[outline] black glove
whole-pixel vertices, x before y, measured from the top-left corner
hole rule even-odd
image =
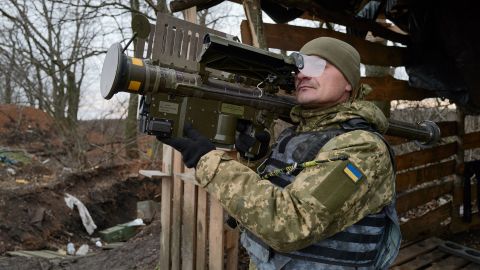
[[[184,138],[166,138],[157,136],[158,140],[166,144],[171,146],[182,154],[182,158],[185,164],[188,168],[192,168],[197,166],[199,160],[202,156],[215,149],[215,145],[202,135],[189,124],[185,124],[184,129]]]
[[[237,130],[239,133],[236,139],[235,144],[236,151],[237,150],[242,158],[254,161],[258,160],[262,158],[267,154],[269,147],[270,137],[270,133],[266,131],[260,131],[255,134],[255,138],[247,134],[248,125],[240,120],[237,124]],[[259,152],[253,156],[245,156],[248,151],[257,141],[260,142]]]

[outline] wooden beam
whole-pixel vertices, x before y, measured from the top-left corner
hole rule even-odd
[[[446,181],[448,182],[443,182],[439,184],[430,186],[401,194],[398,195],[397,200],[397,209],[398,213],[403,213],[409,210],[424,204],[434,199],[438,198],[438,197],[447,193],[451,193],[453,190],[453,181]]]
[[[207,192],[203,189],[199,188],[198,191],[197,215],[196,230],[196,270],[204,270],[208,268],[206,266],[207,262],[207,235],[209,230],[207,221],[208,211],[208,196]]]
[[[197,203],[197,188],[194,184],[189,182],[184,183],[183,205],[182,218],[183,222],[182,231],[182,270],[188,270],[195,269],[196,257],[196,223],[197,219],[196,215]]]
[[[421,100],[426,98],[435,97],[435,93],[429,90],[411,87],[409,86],[407,81],[402,80],[398,80],[390,76],[386,76],[382,77],[361,77],[361,83],[367,84],[374,90],[366,96],[366,100],[383,100],[387,101],[396,100]]]
[[[480,132],[472,132],[474,133],[469,133],[465,134],[463,144],[464,142],[464,149],[468,149],[479,148],[480,146]]]
[[[174,175],[173,184],[172,212],[172,216],[171,249],[171,270],[179,270],[182,256],[181,253],[181,242],[182,220],[181,220],[183,193],[183,181],[180,176],[174,174],[183,173],[183,167],[182,156],[180,152],[174,150],[173,165],[173,171]]]
[[[472,221],[468,223],[464,222],[461,217],[454,217],[452,218],[452,223],[450,226],[450,232],[453,233],[464,232],[468,230],[475,229],[479,229],[480,227],[480,217],[478,214],[474,214],[473,216],[472,214]]]
[[[223,231],[224,223],[224,214],[223,209],[219,201],[210,195],[210,209],[209,232],[209,270],[222,270],[224,263],[224,235]]]
[[[476,192],[478,184],[479,183],[475,182],[471,184],[471,202],[474,202],[476,199],[477,201],[477,192]],[[463,196],[462,197],[458,197],[453,199],[454,206],[455,205],[463,205]],[[461,186],[456,186],[455,189],[456,194],[461,194],[463,195],[464,191],[464,189],[463,185]],[[472,210],[474,206],[472,203]]]
[[[398,156],[396,158],[397,163],[397,167],[398,171],[419,166],[429,163],[436,162],[453,155],[456,153],[457,146],[455,142],[423,150],[416,151]]]
[[[270,24],[264,23],[263,25],[266,42],[268,47],[290,51],[298,51],[307,42],[315,38],[322,36],[326,36],[342,40],[350,44],[358,50],[361,56],[361,62],[369,65],[392,66],[401,66],[405,65],[406,53],[406,49],[401,47],[387,46],[367,41],[363,39],[335,31],[321,28],[314,28],[282,24]],[[242,21],[241,25],[242,39],[243,43],[252,45],[252,41],[249,37],[249,28],[246,21]]]
[[[161,221],[160,244],[159,269],[170,269],[171,255],[170,251],[171,245],[171,236],[172,230],[171,223],[173,186],[172,183],[173,177],[164,177],[162,180],[161,210]],[[168,175],[172,175],[172,169],[173,149],[167,145],[163,145],[162,171],[168,174]]]
[[[420,238],[425,238],[434,235],[439,235],[439,232],[447,230],[447,226],[442,226],[441,223],[450,217],[451,201],[435,209],[430,211],[423,215],[419,217],[412,219],[401,225],[402,238],[408,241],[414,240]]]
[[[443,122],[438,122],[437,124],[439,127],[441,131],[441,136],[442,138],[456,135],[457,131],[457,125],[455,121],[445,121]]]
[[[441,240],[437,238],[429,238],[420,242],[414,243],[402,248],[402,252],[400,252],[395,260],[391,266],[392,267],[403,264],[416,258],[417,257],[429,252],[437,248],[437,246],[441,244]]]
[[[465,155],[464,141],[465,131],[465,113],[462,108],[457,107],[456,112],[456,122],[457,126],[456,143],[457,144],[456,151],[455,159],[456,163],[456,169],[454,177],[454,189],[452,193],[453,198],[453,202],[451,210],[452,226],[455,227],[459,223],[463,223],[462,217],[459,212],[460,202],[463,202],[464,196],[462,189],[463,185],[464,177]]]
[[[379,36],[391,41],[398,42],[405,44],[409,43],[409,37],[401,34],[396,33],[387,29],[381,25],[375,22],[366,21],[355,17],[351,14],[347,14],[343,12],[339,12],[330,10],[313,1],[284,0],[277,0],[276,2],[285,6],[298,8],[308,12],[323,21],[344,25],[355,29],[368,32],[369,30],[375,36]]]
[[[243,3],[244,11],[247,18],[248,27],[250,31],[249,32],[251,37],[252,45],[255,47],[263,49],[268,49],[267,44],[265,38],[264,30],[264,26],[262,18],[262,12],[261,7],[260,0],[244,0]]]
[[[455,172],[455,160],[451,160],[446,162],[436,164],[415,170],[399,173],[396,178],[396,189],[397,193],[405,191],[417,185],[446,176],[451,175]]]
[[[236,270],[238,269],[239,253],[239,235],[240,233],[238,228],[237,228],[233,230],[231,229],[227,229],[226,232],[226,270]]]

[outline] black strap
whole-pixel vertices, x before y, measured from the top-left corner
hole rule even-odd
[[[359,234],[342,231],[334,235],[334,239],[339,241],[346,242],[363,243],[365,244],[372,243],[374,244],[379,242],[382,237],[382,234],[367,235],[363,234]]]
[[[280,177],[276,176],[271,176],[273,177],[268,178],[269,181],[275,185],[280,187],[284,188],[290,184],[292,183]]]
[[[289,164],[277,159],[271,158],[270,158],[266,161],[265,166],[270,165],[271,165],[277,168],[282,168],[288,166]]]
[[[293,133],[287,136],[283,139],[282,140],[279,145],[279,153],[284,153],[286,149],[286,147],[288,143],[292,138],[296,136],[296,135],[297,134]]]
[[[367,216],[365,217],[356,223],[354,224],[357,225],[361,226],[380,227],[384,227],[386,224],[386,218],[384,217],[375,217]]]
[[[303,254],[294,252],[292,253],[278,253],[284,256],[297,259],[317,262],[335,265],[340,265],[344,266],[357,267],[368,266],[372,265],[377,255],[377,250],[364,252],[341,251],[330,248],[312,245],[308,247],[301,250]],[[345,261],[346,262],[328,260],[328,258]],[[363,260],[363,263],[359,262]]]

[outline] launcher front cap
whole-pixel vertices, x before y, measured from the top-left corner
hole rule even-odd
[[[102,69],[101,75],[100,88],[102,96],[107,100],[112,98],[117,91],[116,89],[120,79],[121,70],[122,48],[119,43],[114,43],[108,50],[106,55]]]

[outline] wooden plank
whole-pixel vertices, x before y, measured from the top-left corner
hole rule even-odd
[[[449,181],[438,184],[434,185],[401,194],[398,195],[397,200],[397,209],[398,213],[403,213],[410,209],[417,207],[430,201],[444,194],[453,192],[453,181]]]
[[[429,236],[436,235],[440,232],[447,229],[447,227],[440,224],[442,222],[450,216],[450,211],[452,206],[451,202],[450,202],[428,212],[422,216],[414,219],[411,219],[405,223],[401,224],[402,238],[409,241],[420,238]]]
[[[463,189],[463,185],[461,186],[456,186],[455,189],[456,189],[455,193],[458,194],[462,194],[462,196],[461,196],[454,198],[454,205],[463,205]],[[477,185],[478,183],[476,181],[471,184],[471,199],[472,203],[478,199],[476,189],[477,191]],[[472,206],[473,207],[474,207],[473,203]]]
[[[457,125],[455,121],[446,121],[444,122],[438,122],[437,124],[439,127],[441,131],[441,136],[442,138],[456,135],[457,133]]]
[[[435,97],[435,93],[433,91],[429,91],[425,89],[418,88],[414,88],[409,86],[408,81],[394,79],[392,76],[385,76],[381,77],[362,77],[360,82],[364,84],[368,84],[374,90],[366,96],[366,100],[384,100],[388,101],[393,100],[421,100],[426,98]],[[362,58],[364,56],[361,54]]]
[[[410,140],[406,138],[394,136],[388,135],[384,135],[385,140],[391,145],[398,145],[409,142]]]
[[[139,170],[139,174],[147,177],[155,179],[156,178],[161,178],[167,176],[171,176],[167,173],[165,173],[161,171],[155,170]]]
[[[263,27],[268,48],[273,48],[291,51],[298,51],[306,43],[311,40],[321,36],[326,36],[342,40],[350,44],[357,49],[361,56],[362,63],[370,65],[391,66],[403,66],[405,63],[406,53],[406,49],[402,47],[386,46],[380,44],[367,41],[361,38],[328,29],[297,26],[285,24],[272,24],[264,23]],[[250,32],[248,28],[248,22],[244,20],[241,24],[242,42],[246,44],[253,45]]]
[[[407,36],[390,31],[381,25],[375,22],[363,20],[341,11],[333,11],[324,7],[323,5],[315,1],[303,1],[281,0],[277,0],[276,2],[286,6],[294,6],[300,9],[307,11],[312,14],[317,18],[327,22],[331,22],[351,27],[358,30],[369,31],[375,36],[379,36],[392,41],[407,44],[409,39]]]
[[[238,263],[239,241],[239,237],[240,233],[238,228],[237,228],[233,230],[231,229],[227,229],[226,232],[226,245],[225,243],[226,249],[226,270],[237,270],[238,268]]]
[[[448,257],[436,262],[431,266],[425,269],[428,270],[453,270],[458,269],[469,264],[469,261],[463,258],[456,256],[450,256]]]
[[[472,132],[474,133],[469,133],[464,135],[464,142],[463,140],[464,146],[463,144],[464,149],[468,149],[479,148],[480,146],[480,132]]]
[[[457,145],[455,157],[456,167],[456,172],[453,178],[454,180],[454,191],[452,192],[453,198],[453,204],[451,212],[452,219],[451,223],[451,227],[457,227],[457,223],[463,223],[463,217],[460,216],[459,210],[459,202],[463,202],[463,189],[459,188],[463,186],[464,177],[465,155],[464,143],[465,129],[465,114],[462,109],[457,107],[456,112],[456,120],[457,126],[456,143]]]
[[[67,255],[63,255],[57,252],[49,250],[37,250],[33,251],[25,250],[19,250],[17,251],[11,251],[7,252],[8,255],[13,256],[31,257],[35,257],[49,259],[60,259],[68,257]]]
[[[159,269],[170,269],[171,256],[170,249],[171,221],[171,211],[173,187],[172,182],[172,177],[164,177],[162,180],[161,210],[161,225],[160,240],[160,244]],[[173,149],[169,146],[164,144],[163,148],[162,171],[172,176],[172,169]]]
[[[267,48],[266,43],[263,26],[261,5],[259,0],[251,0],[247,1],[243,1],[243,7],[244,11],[249,27],[249,31],[251,36],[252,46],[263,49]]]
[[[411,188],[422,183],[441,178],[455,173],[455,163],[454,159],[449,161],[440,163],[432,165],[422,168],[414,170],[404,172],[397,174],[396,179],[396,188],[397,194]]]
[[[207,238],[208,227],[207,218],[208,211],[207,210],[208,197],[207,192],[203,189],[199,188],[198,191],[197,209],[196,228],[196,270],[205,270],[206,266]]]
[[[185,182],[184,187],[184,201],[182,215],[183,224],[182,229],[182,270],[191,270],[195,269],[196,233],[196,219],[197,197],[197,187],[192,183]]]
[[[404,264],[393,267],[390,269],[397,270],[404,270],[421,269],[434,263],[439,260],[443,259],[444,257],[448,256],[447,254],[437,249],[436,249],[431,252],[415,258],[415,259]]]
[[[197,196],[197,187],[191,182],[184,182],[183,204],[182,211],[182,215],[183,225],[181,226],[182,234],[182,255],[182,270],[191,270],[195,269],[196,257],[195,259],[196,243],[196,218]],[[195,6],[184,11],[184,16],[186,20],[193,23],[197,23],[197,9]],[[184,167],[182,162],[182,166],[187,173],[188,174],[194,175],[194,169],[189,169]],[[183,48],[183,53],[187,53],[187,48]],[[187,33],[183,34],[187,36]]]
[[[173,164],[173,171],[174,175],[173,182],[173,188],[172,211],[172,222],[171,245],[171,270],[179,270],[181,266],[181,260],[183,259],[183,255],[181,249],[181,234],[182,222],[181,218],[183,195],[183,180],[175,173],[182,173],[184,165],[183,165],[181,152],[174,151]]]
[[[401,155],[396,157],[397,166],[397,170],[402,170],[415,167],[429,163],[436,162],[456,154],[457,145],[454,141],[454,143],[450,143],[423,150],[415,151],[407,154]]]
[[[412,260],[417,257],[429,252],[436,248],[442,242],[439,238],[432,237],[419,242],[414,243],[406,247],[401,249],[399,254],[392,265],[393,266],[401,265],[407,262]]]
[[[480,229],[480,216],[477,214],[472,215],[472,221],[468,223],[464,222],[462,217],[458,216],[458,215],[454,217],[452,217],[452,224],[450,226],[450,232],[453,233],[463,232],[468,230],[475,229]],[[458,208],[454,208],[454,211],[458,213],[458,212]],[[453,222],[454,220],[457,222]]]
[[[220,203],[214,198],[210,196],[210,206],[209,229],[209,247],[208,245],[209,253],[209,270],[222,270],[224,262],[224,245],[223,222],[223,209]]]

